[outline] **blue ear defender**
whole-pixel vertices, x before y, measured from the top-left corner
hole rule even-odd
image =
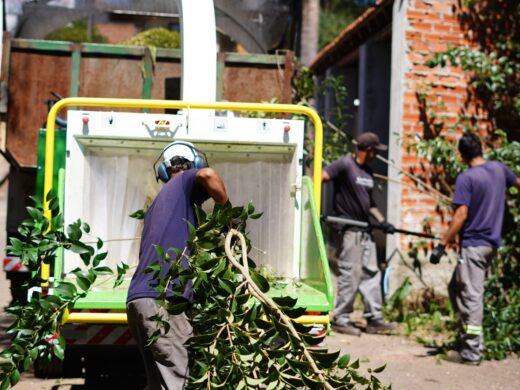
[[[158,158],[154,164],[154,170],[156,173],[156,180],[159,181],[160,180],[165,183],[171,178],[168,172],[168,168],[171,167],[171,160],[166,160],[160,163],[156,171],[155,167],[160,159],[164,156],[165,152],[170,148],[179,145],[183,145],[187,147],[191,152],[192,156],[181,155],[180,157],[184,157],[185,158],[193,163],[193,167],[197,169],[201,169],[209,166],[205,153],[197,149],[194,145],[189,142],[181,141],[175,141],[164,148],[161,154]]]

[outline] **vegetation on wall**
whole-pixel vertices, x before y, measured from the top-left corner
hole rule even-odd
[[[66,26],[58,29],[48,34],[45,38],[46,40],[67,41],[79,43],[87,42],[98,43],[103,43],[107,41],[107,38],[101,34],[99,32],[95,25],[93,26],[90,35],[87,23],[83,20],[79,20],[73,22]]]
[[[486,158],[499,160],[511,168],[516,174],[520,176],[520,148],[518,126],[520,122],[520,8],[517,3],[503,0],[485,0],[481,1],[467,1],[459,16],[460,23],[473,45],[450,48],[444,52],[435,54],[428,64],[431,68],[454,66],[465,70],[470,80],[467,103],[460,111],[456,125],[447,126],[441,112],[445,109],[442,102],[434,99],[428,92],[429,86],[423,86],[417,95],[422,111],[424,134],[408,141],[412,152],[430,163],[426,166],[417,167],[428,177],[438,190],[451,196],[457,173],[467,168],[456,156],[456,140],[463,131],[477,132],[483,138]],[[502,359],[509,352],[520,353],[520,243],[520,202],[517,189],[509,189],[508,208],[503,236],[503,244],[493,265],[486,285],[484,319],[483,324],[487,358]],[[467,106],[476,104],[478,114],[468,114]],[[440,205],[439,210],[444,216],[447,205]],[[486,129],[482,128],[482,122],[487,123]]]

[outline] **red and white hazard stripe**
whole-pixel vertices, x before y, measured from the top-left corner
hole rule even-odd
[[[29,272],[28,268],[24,265],[19,257],[8,257],[3,259],[3,267],[5,272]]]
[[[68,345],[128,345],[135,344],[127,325],[123,325],[107,324],[103,325],[85,324],[68,324],[61,329],[61,334],[66,340]],[[92,309],[86,311],[93,312],[107,312],[110,310],[100,310]]]

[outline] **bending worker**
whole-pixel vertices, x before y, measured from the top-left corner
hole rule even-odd
[[[224,184],[217,172],[207,166],[205,155],[188,142],[177,141],[166,146],[162,153],[163,160],[157,171],[157,178],[166,183],[160,191],[146,212],[141,240],[138,266],[129,286],[127,302],[127,311],[129,327],[143,358],[147,379],[146,389],[164,389],[175,390],[184,388],[188,372],[188,352],[185,343],[192,333],[192,329],[186,314],[170,315],[156,300],[160,294],[151,286],[153,274],[145,272],[146,268],[158,260],[154,245],[158,245],[166,251],[172,248],[185,249],[189,237],[187,221],[196,226],[194,204],[199,205],[211,196],[217,204],[224,204],[229,200]],[[147,341],[157,328],[157,323],[149,318],[158,314],[169,319],[170,329],[151,345],[147,347]],[[190,303],[193,299],[193,292],[189,283],[182,297],[174,296],[170,288],[167,299],[186,301]],[[169,262],[163,261],[161,275],[165,275],[170,267]],[[181,260],[186,268],[188,259],[185,255]],[[176,258],[175,252],[169,251],[172,259]]]
[[[364,316],[367,321],[366,333],[387,333],[396,328],[395,324],[385,322],[382,318],[382,306],[381,273],[378,267],[375,244],[370,231],[364,228],[345,226],[342,231],[342,237],[339,243],[337,253],[339,273],[337,285],[337,296],[333,314],[332,327],[336,332],[358,336],[362,333],[352,322],[350,317],[354,309],[354,302],[356,294],[359,290],[364,303]],[[380,143],[378,136],[370,131],[356,137],[357,147],[355,152],[331,163],[322,170],[322,181],[327,182],[333,180],[334,184],[334,210],[337,215],[346,218],[369,223],[369,216],[373,217],[385,228],[386,233],[393,233],[395,226],[385,222],[385,218],[375,205],[372,195],[374,184],[372,171],[367,164],[376,158],[376,151],[386,150],[387,146]]]
[[[445,253],[444,248],[460,231],[460,243],[461,249],[458,262],[449,285],[449,294],[453,307],[460,315],[464,330],[460,338],[460,347],[458,351],[449,351],[445,360],[474,365],[479,365],[484,345],[482,331],[484,286],[486,272],[496,253],[496,249],[501,245],[501,235],[507,187],[514,186],[520,189],[520,181],[510,169],[498,161],[488,161],[483,158],[481,142],[475,133],[465,133],[459,141],[458,148],[463,159],[470,168],[458,176],[456,180],[453,204],[456,209],[451,223],[448,229],[432,252],[430,262],[436,265]]]

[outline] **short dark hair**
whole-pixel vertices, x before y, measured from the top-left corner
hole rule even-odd
[[[192,168],[193,168],[193,163],[185,158],[178,156],[174,156],[170,161],[171,166],[167,168],[168,172],[169,175],[182,171],[188,170]]]
[[[467,132],[462,135],[459,141],[458,145],[458,149],[463,158],[469,161],[473,159],[482,155],[482,148],[481,141],[478,135],[474,133]]]

